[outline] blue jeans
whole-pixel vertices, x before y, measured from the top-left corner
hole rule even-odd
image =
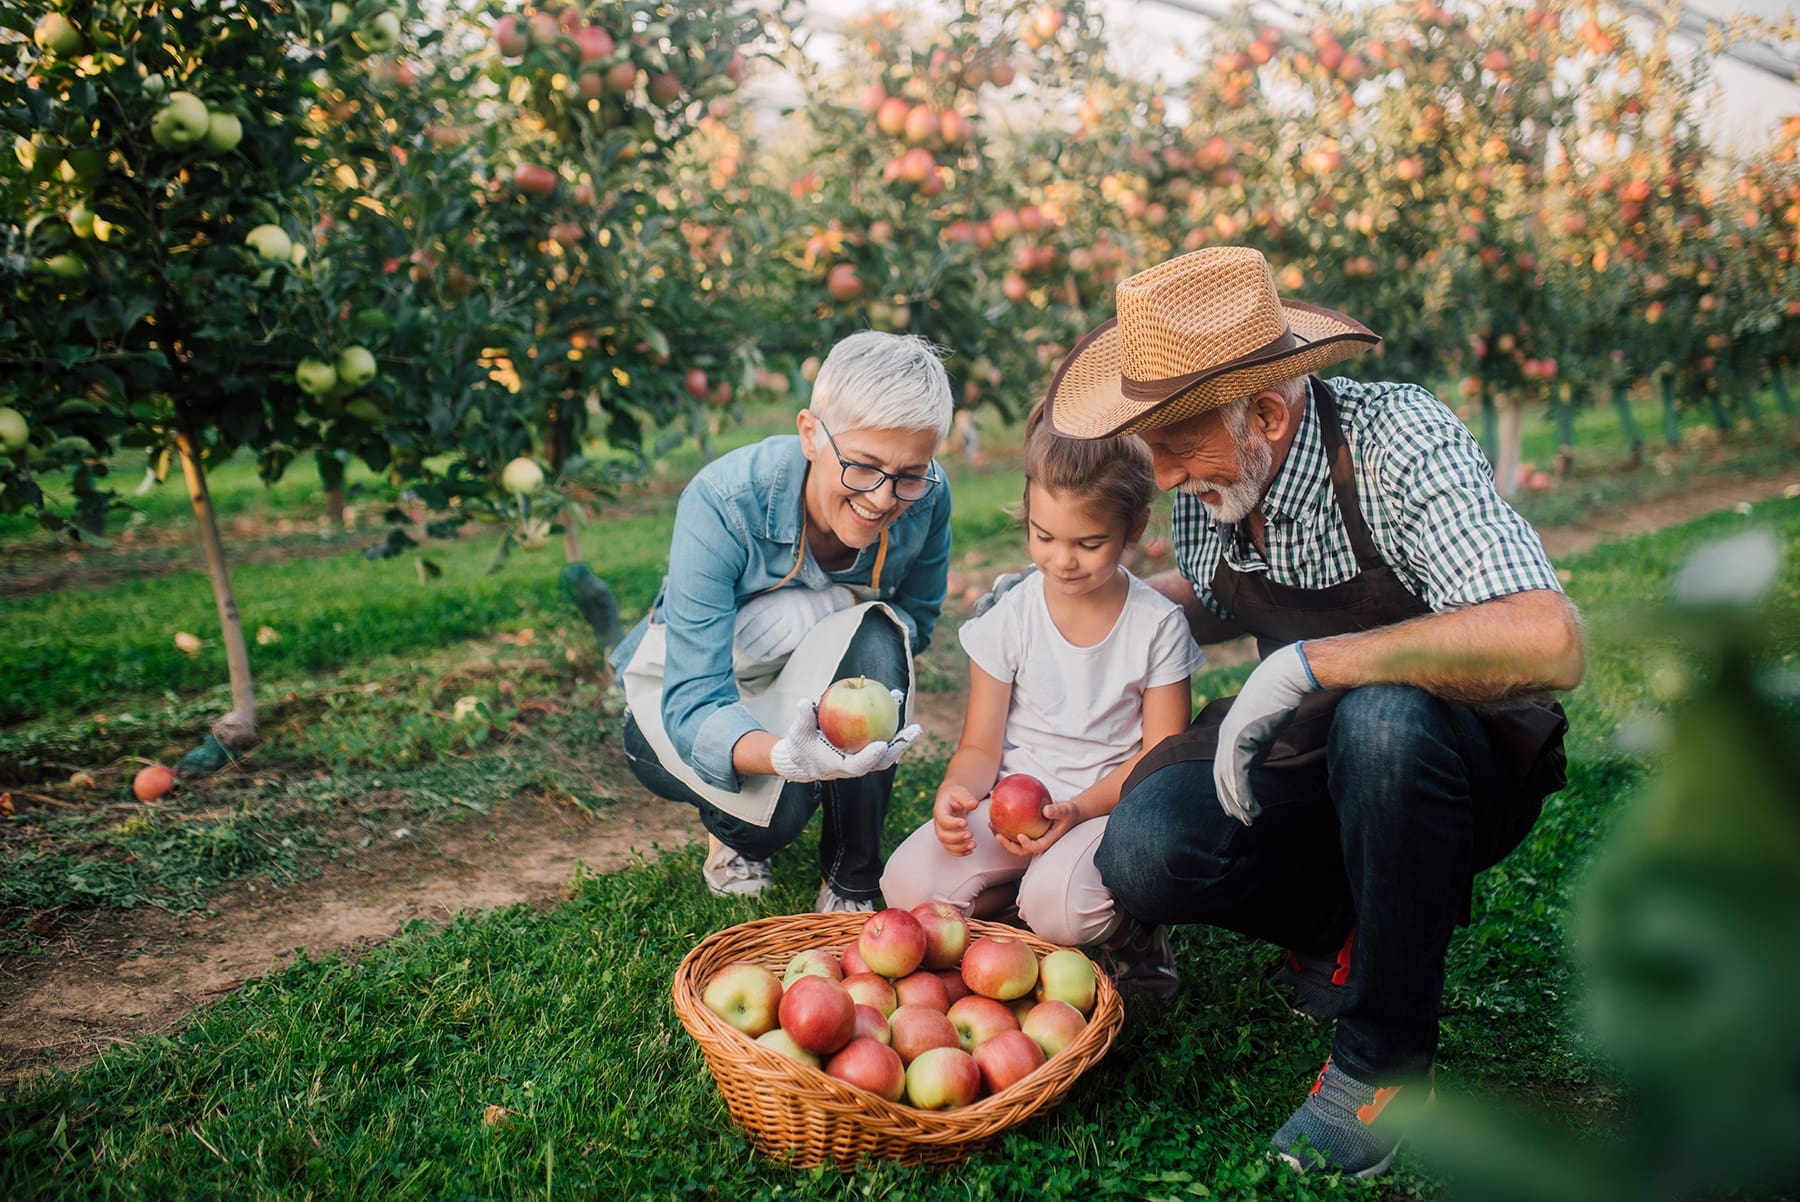
[[[704,799],[664,768],[629,713],[622,731],[622,749],[635,776],[651,792],[668,800],[696,805],[705,828],[722,843],[750,860],[768,860],[799,837],[815,811],[824,809],[818,854],[822,878],[843,898],[869,901],[880,896],[879,884],[884,865],[879,844],[895,778],[893,769],[854,779],[807,783],[790,782],[782,788],[767,827],[728,814]],[[834,680],[857,675],[903,684],[910,679],[903,640],[897,627],[883,616],[865,615],[837,668]]]
[[[1334,713],[1325,756],[1305,768],[1253,769],[1252,790],[1263,809],[1247,828],[1219,808],[1210,760],[1170,764],[1139,783],[1118,803],[1095,858],[1104,884],[1130,913],[1147,923],[1208,923],[1312,954],[1333,952],[1355,931],[1348,1002],[1337,1022],[1333,1056],[1340,1069],[1363,1081],[1388,1081],[1425,1070],[1435,1055],[1446,951],[1455,926],[1466,916],[1473,873],[1497,862],[1521,840],[1538,813],[1537,802],[1521,797],[1516,769],[1497,753],[1475,713],[1408,686],[1372,685],[1347,692]]]

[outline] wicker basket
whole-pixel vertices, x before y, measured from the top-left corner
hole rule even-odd
[[[990,1144],[1003,1132],[1062,1100],[1077,1077],[1107,1052],[1123,1022],[1123,1005],[1110,979],[1098,971],[1096,1003],[1088,1023],[1073,1042],[1025,1080],[963,1108],[936,1112],[896,1104],[827,1076],[743,1035],[702,1005],[702,990],[716,971],[739,960],[760,963],[780,976],[795,953],[813,947],[843,947],[857,936],[868,914],[797,914],[752,921],[709,935],[684,957],[675,974],[672,1000],[681,1023],[699,1044],[730,1111],[761,1152],[806,1169],[830,1160],[845,1169],[865,1157],[949,1165]],[[1058,947],[1028,932],[1005,925],[971,920],[972,935],[1002,934],[1023,940],[1041,955]]]

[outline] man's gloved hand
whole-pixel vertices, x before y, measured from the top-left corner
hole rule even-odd
[[[827,616],[855,605],[855,597],[847,587],[840,585],[822,590],[800,587],[783,588],[751,598],[740,606],[735,619],[734,648],[744,658],[755,663],[769,663],[790,655],[811,629]]]
[[[1252,796],[1247,773],[1290,719],[1303,697],[1319,689],[1299,641],[1270,654],[1249,676],[1220,726],[1214,769],[1216,791],[1223,810],[1248,826],[1262,809]]]
[[[788,732],[771,750],[772,765],[778,775],[789,781],[802,782],[857,778],[878,770],[882,760],[889,752],[892,744],[878,741],[849,756],[840,752],[819,733],[814,702],[803,698],[796,703],[796,717]],[[894,742],[901,742],[898,734]]]
[[[1029,564],[1019,571],[1004,573],[996,577],[989,591],[977,599],[973,607],[973,617],[981,617],[1009,590],[1037,571],[1036,564]]]

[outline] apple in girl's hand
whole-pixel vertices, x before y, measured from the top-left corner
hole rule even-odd
[[[917,970],[923,962],[926,951],[926,936],[918,919],[906,910],[891,908],[874,913],[862,927],[857,943],[862,959],[872,971],[891,979],[907,976]]]
[[[932,901],[918,904],[909,911],[919,920],[926,937],[926,949],[924,967],[931,970],[951,969],[958,964],[969,943],[970,932],[963,914],[954,906],[944,901]]]
[[[1092,962],[1081,952],[1071,949],[1061,949],[1045,954],[1039,965],[1038,981],[1035,993],[1037,1000],[1058,1000],[1066,1002],[1086,1016],[1092,1012],[1096,998],[1096,980]]]
[[[960,1043],[959,1032],[944,1013],[922,1006],[902,1006],[894,1011],[889,1021],[893,1047],[904,1064],[909,1064],[926,1050],[938,1047],[958,1047]]]
[[[953,1004],[946,1016],[957,1031],[959,1046],[965,1051],[971,1051],[1001,1032],[1019,1029],[1019,1021],[1005,1003],[976,995],[971,995]]]
[[[884,977],[870,972],[861,972],[848,975],[841,982],[856,1004],[873,1008],[885,1017],[891,1016],[899,1003],[893,984]]]
[[[1027,1076],[1045,1063],[1046,1055],[1038,1044],[1022,1031],[1005,1031],[984,1042],[976,1048],[972,1055],[980,1071],[984,1086],[989,1094],[997,1093]]]
[[[853,1040],[829,1059],[823,1067],[828,1075],[885,1098],[891,1102],[898,1102],[903,1094],[906,1082],[905,1071],[901,1058],[892,1047],[869,1038],[859,1038]]]
[[[860,676],[840,680],[828,687],[819,699],[816,709],[819,731],[833,747],[847,755],[861,751],[873,742],[885,742],[893,739],[899,728],[899,710],[887,685]]]
[[[962,975],[973,992],[987,997],[1005,1001],[1023,997],[1031,992],[1038,980],[1038,960],[1031,947],[1020,940],[1006,936],[987,936],[973,941],[964,956],[961,968]]]
[[[800,978],[781,995],[778,1010],[779,1024],[800,1047],[817,1055],[826,1056],[837,1051],[850,1041],[854,1032],[856,1003],[842,984],[829,978],[808,975]]]
[[[776,1027],[784,1001],[782,983],[767,969],[755,963],[739,962],[720,969],[708,983],[702,994],[702,1003],[728,1024],[754,1038]]]
[[[1056,1055],[1078,1036],[1087,1023],[1080,1012],[1066,1002],[1049,1000],[1036,1003],[1026,1015],[1021,1024],[1022,1031],[1035,1041],[1047,1057]]]
[[[1015,773],[1001,778],[994,786],[989,796],[989,826],[994,833],[1008,839],[1039,838],[1050,829],[1051,821],[1043,815],[1043,807],[1051,802],[1051,795],[1041,782],[1029,774]]]
[[[958,1048],[932,1048],[920,1054],[907,1068],[905,1094],[914,1106],[929,1110],[946,1110],[970,1104],[979,1096],[982,1075],[972,1056]]]
[[[799,1046],[788,1033],[777,1027],[758,1036],[756,1041],[810,1067],[819,1068],[822,1064],[821,1058]]]
[[[784,987],[791,986],[800,976],[811,975],[823,976],[835,980],[841,980],[843,972],[837,956],[829,950],[822,948],[812,948],[796,953],[787,966],[782,981]]]

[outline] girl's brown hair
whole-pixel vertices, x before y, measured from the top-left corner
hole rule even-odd
[[[1044,404],[1040,400],[1027,419],[1023,459],[1027,487],[1022,515],[1029,518],[1029,485],[1033,483],[1075,501],[1095,513],[1122,519],[1129,532],[1146,516],[1157,494],[1151,455],[1147,446],[1134,435],[1092,439],[1073,439],[1058,435],[1044,418]]]

